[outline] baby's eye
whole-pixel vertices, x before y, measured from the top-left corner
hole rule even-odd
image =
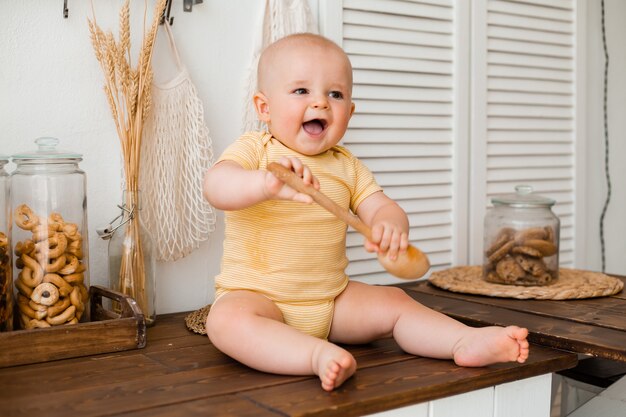
[[[342,93],[339,91],[331,91],[329,94],[330,97],[334,99],[343,99],[343,93]]]
[[[299,95],[307,94],[308,92],[308,90],[304,88],[298,88],[293,91],[294,94]]]

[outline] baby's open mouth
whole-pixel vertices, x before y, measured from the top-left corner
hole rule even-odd
[[[317,135],[323,132],[327,125],[327,121],[322,119],[314,119],[303,123],[303,129],[308,133],[313,135]]]

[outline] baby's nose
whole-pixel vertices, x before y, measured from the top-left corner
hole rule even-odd
[[[324,95],[320,95],[315,97],[310,106],[316,109],[327,109],[329,106],[328,100],[326,96]]]

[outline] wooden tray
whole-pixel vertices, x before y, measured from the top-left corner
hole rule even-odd
[[[41,329],[20,330],[0,333],[0,368],[83,356],[141,348],[146,346],[146,325],[144,315],[135,300],[123,294],[98,286],[90,286],[90,322],[58,326]],[[103,297],[116,301],[121,307],[121,314],[107,310],[102,303]]]

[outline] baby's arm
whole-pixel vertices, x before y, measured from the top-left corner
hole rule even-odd
[[[408,244],[409,221],[406,214],[401,207],[382,192],[376,192],[364,200],[357,209],[357,214],[362,221],[371,227],[372,235],[372,240],[365,240],[365,248],[370,252],[379,252],[383,253],[389,251],[388,255],[391,260],[395,260],[398,253],[406,251]]]
[[[221,210],[237,210],[246,208],[261,202],[273,199],[293,200],[308,203],[312,203],[311,197],[297,192],[285,184],[268,171],[260,170],[247,170],[234,161],[225,160],[216,164],[208,170],[204,177],[203,192],[205,199],[214,207]],[[303,179],[306,184],[311,184],[319,190],[319,182],[312,174],[309,168],[303,165],[299,159],[282,157],[279,163],[290,169]]]

